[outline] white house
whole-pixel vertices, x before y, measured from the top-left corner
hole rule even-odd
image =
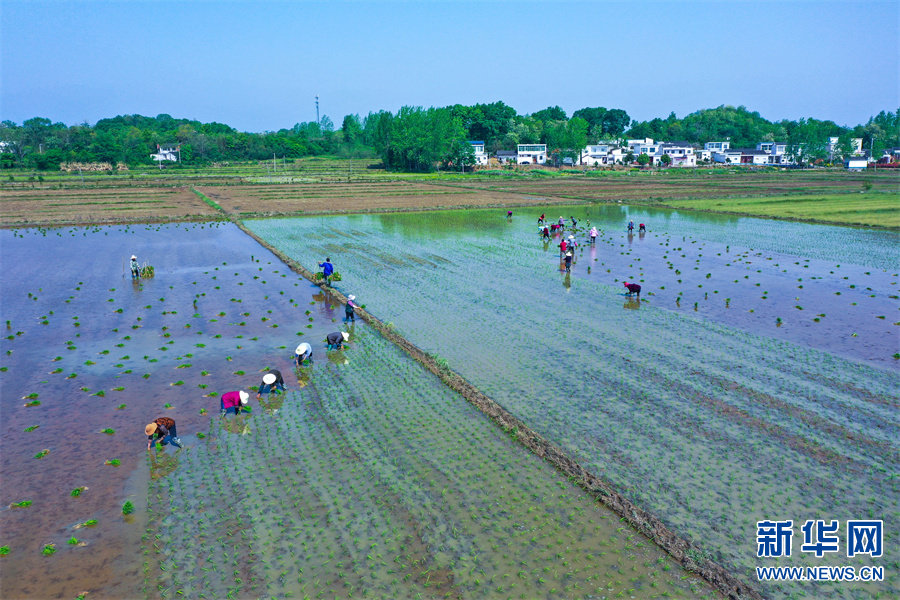
[[[756,149],[765,151],[774,156],[783,156],[786,152],[787,144],[782,142],[762,142],[757,145]]]
[[[654,141],[652,138],[645,138],[641,139],[630,139],[626,140],[626,145],[628,150],[632,151],[635,155],[639,155],[638,148],[640,146],[648,146],[653,145]]]
[[[545,164],[547,159],[547,144],[519,144],[517,147],[517,164]]]
[[[668,155],[671,161],[671,166],[688,167],[696,167],[697,156],[689,142],[683,141],[664,143],[659,144],[658,152],[653,158],[655,164],[660,164],[661,156]]]
[[[500,164],[515,164],[517,160],[517,152],[509,150],[502,150],[496,152],[496,158]]]
[[[157,153],[151,154],[151,158],[160,163],[164,161],[178,162],[180,153],[180,145],[162,145],[157,144]]]
[[[488,156],[485,152],[485,145],[483,141],[469,141],[469,143],[473,148],[475,156],[475,164],[480,165],[488,165]]]
[[[866,170],[868,163],[868,159],[864,156],[859,156],[857,157],[850,157],[845,161],[844,166],[849,170]]]
[[[851,138],[850,141],[851,147],[851,151],[854,156],[858,156],[863,154],[862,144],[863,142],[863,138]],[[828,141],[825,147],[830,156],[838,149],[839,141],[839,137],[832,137],[828,137]]]
[[[712,160],[717,163],[730,164],[740,164],[742,154],[741,150],[733,150],[729,148],[725,148],[720,150],[713,150],[711,153]]]
[[[589,145],[581,151],[580,164],[585,165],[593,166],[609,164],[609,154],[610,146],[607,144],[600,144],[596,145]]]
[[[629,146],[636,158],[642,154],[646,154],[652,158],[656,155],[659,150],[660,143],[653,143],[653,140],[648,138],[648,141],[640,142]]]
[[[720,152],[725,151],[730,149],[730,141],[718,141],[716,142],[706,142],[704,146],[704,150],[710,151],[710,153],[716,152]]]

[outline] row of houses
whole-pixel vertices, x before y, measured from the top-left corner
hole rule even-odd
[[[761,142],[754,148],[731,148],[729,141],[706,142],[702,150],[685,141],[665,142],[645,138],[627,140],[625,144],[601,143],[590,145],[581,150],[577,165],[598,166],[625,164],[629,155],[634,159],[643,154],[649,158],[648,165],[655,166],[667,163],[674,167],[697,167],[698,161],[734,165],[793,165],[803,151],[789,152],[788,144],[780,142]],[[498,151],[494,157],[499,164],[546,164],[551,157],[546,144],[519,144],[516,151]],[[853,157],[844,164],[850,168],[866,167],[866,162],[874,162],[862,149],[862,138],[851,139]],[[490,165],[491,159],[485,151],[484,141],[471,141],[475,155],[476,165]],[[891,148],[885,151],[881,161],[896,162],[900,157],[898,149]],[[831,156],[838,152],[838,137],[831,137],[825,149]]]

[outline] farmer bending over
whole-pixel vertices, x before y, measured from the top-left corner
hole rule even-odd
[[[632,295],[630,294],[636,293],[639,298],[642,287],[638,284],[625,282],[623,282],[624,286],[628,289],[627,295]]]
[[[646,232],[646,228],[644,223],[640,223],[639,226],[639,233],[644,232],[644,233]]]
[[[312,351],[312,346],[308,343],[305,342],[298,345],[294,353],[297,366],[300,367],[304,361],[309,360],[311,361]]]
[[[260,399],[263,393],[274,393],[279,390],[284,391],[286,390],[282,374],[277,369],[271,369],[264,375],[258,391],[257,399]]]
[[[242,390],[240,391],[231,391],[226,393],[221,396],[220,411],[220,416],[225,416],[229,409],[234,408],[235,415],[239,415],[242,409],[242,407],[247,405],[249,400],[249,394]]]
[[[538,224],[540,225],[544,224],[545,216],[546,216],[545,213],[542,213],[538,220]]]
[[[340,331],[338,332],[334,332],[328,335],[326,339],[328,345],[327,348],[329,350],[333,350],[342,349],[344,343],[349,340],[349,333]]]
[[[148,437],[147,449],[149,450],[156,439],[160,439],[163,446],[169,442],[180,448],[184,447],[181,441],[177,436],[176,425],[174,419],[167,417],[161,417],[146,425],[145,429],[145,433]]]

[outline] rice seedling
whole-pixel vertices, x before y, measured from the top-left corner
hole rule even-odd
[[[42,555],[46,556],[50,556],[56,552],[55,544],[50,543],[43,546],[41,551]]]
[[[121,463],[120,459],[109,459],[104,462],[105,465],[113,466],[117,466],[116,467],[121,465]]]
[[[27,501],[22,501],[15,503],[10,504],[8,508],[23,508],[31,506],[33,502],[30,500],[25,500]]]
[[[122,509],[122,513],[123,515],[127,515],[131,514],[135,511],[135,507],[131,501],[127,501],[123,504]]]
[[[11,548],[7,545],[2,545],[4,546],[0,546],[0,556],[5,556],[9,554],[11,552]]]
[[[73,497],[79,497],[84,491],[88,489],[85,485],[80,487],[75,488],[69,493]]]

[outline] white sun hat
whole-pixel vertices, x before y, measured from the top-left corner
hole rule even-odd
[[[274,383],[275,383],[276,379],[275,375],[271,373],[267,373],[263,378],[263,383],[270,385]]]
[[[299,344],[295,350],[295,354],[299,356],[300,355],[301,355],[306,351],[312,347],[307,343],[305,342],[300,344]]]
[[[349,339],[349,333],[347,332],[341,332],[341,334],[343,338],[344,341],[348,341]]]
[[[242,390],[239,393],[241,405],[247,405],[248,403],[249,398],[249,394]]]
[[[573,240],[574,240],[574,235],[570,235],[568,238],[568,239]]]
[[[570,252],[567,252],[565,256],[570,257],[574,255]]]
[[[355,300],[356,296],[354,295],[349,295],[348,298],[348,300],[352,301]]]
[[[132,255],[131,258],[132,260],[136,260],[137,256],[136,258],[136,255]]]

